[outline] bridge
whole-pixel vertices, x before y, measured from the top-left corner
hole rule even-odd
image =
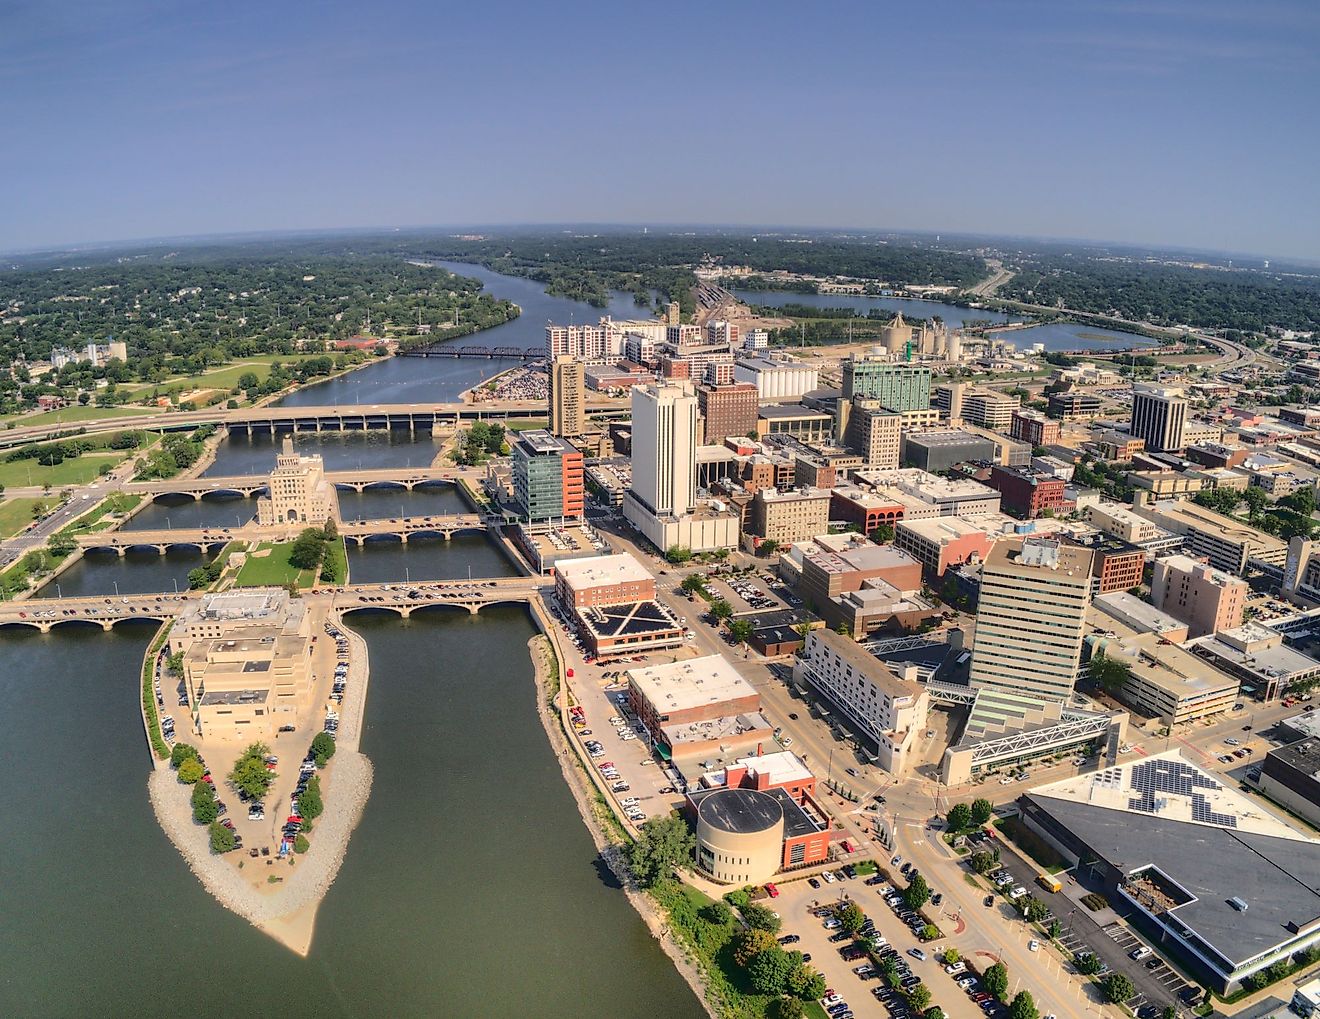
[[[264,474],[243,476],[216,476],[187,479],[171,479],[159,481],[129,482],[122,486],[123,492],[153,495],[188,495],[199,500],[209,495],[239,495],[249,497],[264,493],[267,488],[267,478]],[[333,471],[325,472],[326,479],[340,489],[351,489],[358,492],[374,487],[402,488],[411,491],[416,487],[434,484],[454,484],[455,468],[411,467],[398,467]]]
[[[523,348],[507,346],[486,347],[476,346],[446,346],[441,343],[397,351],[397,356],[410,357],[442,357],[465,358],[508,359],[520,360],[527,362],[544,359],[546,355],[544,348]]]
[[[232,541],[292,541],[300,532],[300,526],[291,528],[287,525],[264,526],[251,523],[237,527],[175,528],[108,531],[78,535],[77,545],[85,551],[98,550],[114,551],[122,557],[130,549],[154,549],[163,556],[170,548],[196,547],[204,553],[220,549]],[[405,544],[412,538],[442,538],[447,541],[456,533],[467,531],[484,531],[493,523],[497,526],[504,522],[499,518],[491,519],[478,514],[445,514],[347,522],[337,525],[339,533],[344,539],[360,546],[370,540],[398,540]]]
[[[328,591],[338,611],[390,611],[406,618],[419,609],[444,606],[464,608],[474,615],[487,605],[526,602],[552,586],[539,576],[428,582],[415,585],[353,584]],[[116,597],[90,596],[44,599],[0,603],[0,626],[24,626],[46,632],[65,624],[98,625],[108,632],[118,623],[133,621],[163,621],[176,617],[188,604],[200,600],[205,591],[174,594],[140,594]],[[311,592],[307,597],[321,597],[323,593]]]

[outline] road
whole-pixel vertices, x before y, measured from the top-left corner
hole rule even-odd
[[[994,296],[998,289],[1012,279],[1015,274],[1012,270],[1006,269],[998,259],[986,259],[986,264],[992,271],[992,276],[971,288],[967,292],[968,296],[987,297]]]

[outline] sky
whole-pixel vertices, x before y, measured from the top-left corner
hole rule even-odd
[[[504,3],[499,0],[182,3],[163,0],[0,0],[0,251],[222,232],[511,223],[743,224],[966,232],[1102,240],[1320,259],[1320,6],[1312,0],[954,0],[834,2]]]

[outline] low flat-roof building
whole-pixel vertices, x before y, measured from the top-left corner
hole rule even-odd
[[[1212,566],[1239,575],[1245,572],[1249,561],[1254,559],[1268,565],[1283,567],[1289,546],[1281,539],[1190,501],[1174,500],[1135,504],[1132,511],[1173,533],[1185,536],[1190,553],[1207,558]]]
[[[1095,630],[1106,630],[1115,621],[1135,633],[1152,633],[1173,644],[1183,643],[1188,637],[1187,624],[1126,591],[1108,593],[1094,597],[1087,621]]]
[[[241,637],[248,630],[259,628],[264,632],[273,627],[283,634],[310,637],[310,622],[304,600],[291,598],[285,588],[245,588],[204,594],[201,598],[184,602],[170,629],[169,644],[171,653],[183,653],[194,641],[201,640]]]
[[[278,626],[248,627],[233,638],[192,640],[183,657],[184,680],[196,733],[206,742],[271,742],[280,723],[278,716],[290,716],[304,706],[310,691],[310,641],[303,636],[284,633]]]
[[[969,562],[982,562],[994,544],[995,536],[986,531],[984,518],[975,519],[942,516],[928,519],[900,521],[895,529],[894,545],[921,563],[928,576],[942,577],[947,569]]]
[[[694,789],[688,793],[687,812],[695,821],[697,868],[706,876],[722,884],[743,885],[764,883],[779,871],[819,863],[828,858],[829,828],[823,814],[810,798],[801,803],[783,787],[762,788],[728,787]]]
[[[1083,517],[1087,522],[1105,532],[1150,552],[1155,552],[1180,548],[1184,542],[1183,537],[1168,530],[1153,521],[1135,513],[1128,507],[1115,503],[1103,502],[1098,505],[1088,505],[1083,512]]]
[[[797,590],[805,606],[825,620],[829,627],[845,626],[859,639],[877,629],[892,625],[902,629],[914,629],[939,612],[920,597],[922,565],[910,555],[892,546],[861,544],[835,551],[819,545],[803,550]]]
[[[933,473],[948,472],[955,464],[976,460],[996,460],[1000,452],[994,441],[966,430],[934,430],[906,433],[902,439],[901,461],[913,463],[917,468]]]
[[[761,702],[757,691],[722,656],[712,656],[632,669],[627,672],[629,704],[663,752],[674,757],[719,753],[722,746],[753,745],[771,738],[772,728],[760,712]]]
[[[573,608],[634,603],[656,598],[655,578],[641,562],[626,552],[571,560],[561,564],[556,571],[555,588],[561,604]]]
[[[1188,652],[1158,633],[1134,633],[1130,631],[1109,636],[1097,632],[1085,639],[1093,657],[1099,655],[1127,666],[1128,678],[1114,693],[1124,704],[1147,717],[1160,719],[1168,727],[1223,714],[1231,710],[1238,696],[1241,681],[1213,667],[1208,661]]]
[[[1274,748],[1267,752],[1260,772],[1259,787],[1262,793],[1314,826],[1320,827],[1320,739],[1305,738],[1286,746]]]
[[[1018,800],[1022,820],[1077,868],[1078,880],[1100,884],[1111,899],[1123,903],[1140,930],[1180,964],[1221,994],[1233,994],[1247,977],[1320,942],[1320,842],[1311,839],[1172,750],[1031,789]]]
[[[913,499],[935,508],[939,515],[971,517],[1000,513],[1000,494],[993,489],[969,478],[943,478],[918,468],[902,468],[888,471],[863,469],[853,473],[857,484],[868,486],[879,495],[889,495],[893,493]],[[906,511],[904,519],[915,518],[915,514]]]
[[[685,628],[671,610],[655,600],[655,580],[644,565],[630,555],[623,553],[564,561],[557,565],[555,581],[557,597],[594,653],[600,655],[629,651],[646,651],[679,646],[684,642]]]
[[[1272,700],[1285,694],[1291,688],[1320,676],[1320,662],[1286,645],[1283,634],[1253,621],[1241,626],[1193,640],[1188,646],[1196,654],[1214,663],[1216,667],[1242,680],[1242,692],[1264,701]]]

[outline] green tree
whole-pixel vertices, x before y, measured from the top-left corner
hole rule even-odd
[[[893,541],[895,534],[895,530],[893,526],[882,523],[868,533],[869,538],[877,544],[886,544]]]
[[[298,798],[298,813],[306,820],[314,820],[322,814],[324,808],[318,776],[312,776],[302,794]]]
[[[701,908],[699,915],[702,920],[715,926],[726,927],[733,921],[733,912],[726,903],[720,900],[716,900]]]
[[[695,846],[695,837],[684,819],[673,813],[649,819],[641,826],[639,839],[627,848],[626,853],[631,868],[639,883],[648,888],[668,876],[677,868],[689,866]]]
[[[234,849],[236,845],[236,837],[228,828],[216,821],[212,821],[209,826],[209,837],[211,852],[217,854],[228,852]]]
[[[1023,909],[1023,914],[1029,922],[1038,922],[1042,921],[1049,911],[1049,907],[1039,899],[1033,896],[1029,896]]]
[[[927,903],[931,894],[929,886],[921,874],[917,873],[911,880],[909,884],[901,894],[908,907],[914,911],[918,910]]]
[[[696,594],[705,590],[706,586],[706,578],[700,574],[695,573],[689,575],[683,579],[680,585],[681,589],[687,593]]]
[[[1076,955],[1073,960],[1074,966],[1079,974],[1086,975],[1092,975],[1098,972],[1101,964],[1100,959],[1094,953],[1088,952],[1084,952]]]
[[[732,948],[734,960],[740,967],[746,968],[754,957],[762,953],[779,947],[774,935],[767,931],[749,928],[739,931],[732,940]]]
[[[955,832],[963,831],[971,825],[972,817],[971,809],[966,803],[958,803],[950,808],[946,818],[949,829]]]
[[[1095,684],[1108,691],[1117,691],[1131,678],[1131,671],[1127,664],[1117,660],[1109,658],[1102,651],[1093,657],[1088,666],[1088,676]]]
[[[1161,1013],[1161,1019],[1177,1019],[1177,1009],[1171,1004],[1165,1006]]]
[[[1135,987],[1131,979],[1122,972],[1110,972],[1104,979],[1102,983],[1102,990],[1106,1000],[1112,1003],[1122,1003],[1131,998],[1135,993]]]
[[[200,824],[210,824],[216,821],[218,814],[218,805],[213,795],[199,800],[193,799],[193,816],[195,821]],[[193,786],[195,790],[198,786],[207,786],[200,782]]]
[[[1265,491],[1257,486],[1249,485],[1241,494],[1243,501],[1248,505],[1248,519],[1253,523],[1259,520],[1264,508],[1270,501],[1269,497]]]
[[[783,997],[774,1002],[769,1013],[770,1019],[804,1019],[806,1013],[802,1000],[798,1000],[803,996]]]
[[[716,598],[710,603],[709,610],[712,616],[720,621],[729,618],[732,614],[732,608],[729,602],[723,598]]]
[[[864,912],[856,902],[849,902],[838,910],[837,915],[843,929],[850,934],[856,934],[865,923],[866,919]]]
[[[777,934],[781,927],[781,920],[771,909],[758,903],[750,903],[741,910],[743,919],[751,928],[766,931],[772,934]]]
[[[988,822],[993,815],[993,805],[989,799],[981,797],[974,800],[971,805],[971,817],[972,823],[978,826],[982,826]]]
[[[1030,992],[1024,989],[1014,996],[1010,1005],[1009,1012],[1010,1019],[1039,1019],[1039,1012],[1034,1002],[1033,997]]]
[[[731,636],[736,643],[745,643],[750,639],[754,630],[753,624],[749,621],[745,619],[734,619],[729,622],[729,631]]]
[[[969,865],[974,872],[981,875],[985,875],[996,868],[997,862],[992,853],[984,850],[978,850],[969,856]]]
[[[230,772],[229,780],[232,785],[255,800],[263,799],[273,780],[273,773],[266,768],[264,758],[269,752],[269,748],[262,743],[254,743],[248,747]]]
[[[793,959],[776,944],[774,948],[760,952],[751,959],[747,969],[748,975],[753,987],[759,994],[778,995],[785,992],[790,977],[796,965]]]
[[[920,1012],[930,1005],[932,996],[929,990],[922,982],[914,986],[907,994],[907,999],[910,1006],[916,1011]]]
[[[321,531],[313,528],[306,528],[295,541],[289,553],[289,564],[299,569],[315,569],[319,567],[325,552],[325,538]]]
[[[172,749],[170,759],[171,766],[177,769],[184,761],[198,758],[198,751],[191,745],[184,743],[176,743]]]
[[[202,765],[195,756],[184,760],[177,769],[177,779],[181,784],[192,785],[199,782],[204,770]]]
[[[952,965],[959,961],[961,957],[959,950],[955,947],[948,947],[943,954],[944,962],[949,965]]]
[[[682,564],[690,561],[692,557],[692,553],[691,549],[683,546],[674,545],[667,550],[665,555],[668,562],[672,564]]]
[[[788,992],[798,998],[805,1000],[815,1000],[823,997],[826,987],[824,976],[804,963],[800,962],[789,977],[788,984]]]
[[[946,1015],[942,1008],[934,1006],[925,1011],[923,1019],[946,1019]]]
[[[295,853],[301,855],[307,853],[310,848],[310,842],[303,833],[299,833],[295,836],[293,848]]]
[[[997,962],[986,968],[982,976],[982,982],[987,992],[1002,1001],[1008,989],[1008,974],[1006,966],[1001,962]]]
[[[310,748],[318,767],[324,767],[328,760],[334,756],[336,745],[334,739],[324,732],[319,732],[311,742]]]

